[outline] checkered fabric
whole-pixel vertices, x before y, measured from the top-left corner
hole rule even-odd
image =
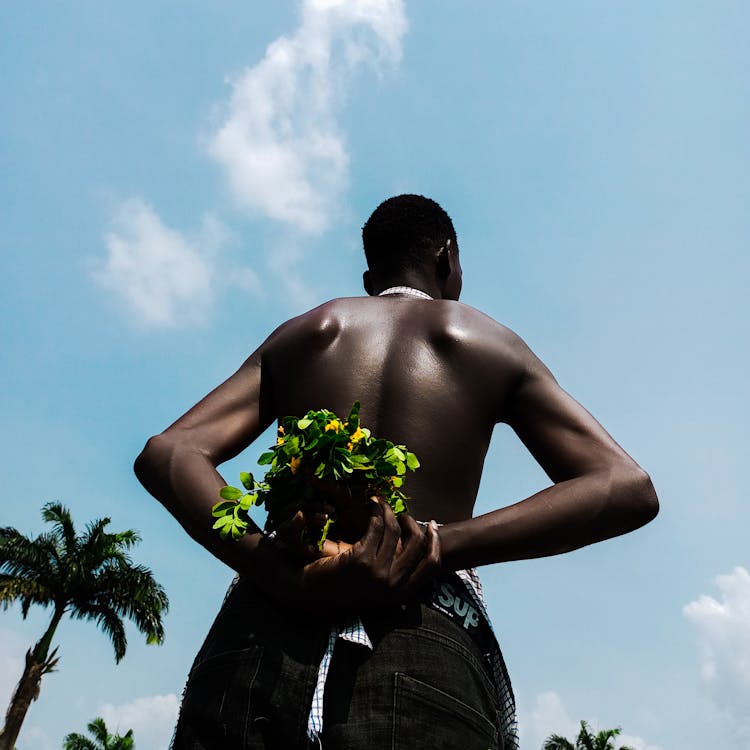
[[[361,620],[359,617],[353,617],[341,626],[334,625],[331,629],[326,648],[319,666],[317,679],[314,691],[308,720],[307,731],[308,738],[313,742],[320,742],[319,737],[323,727],[323,706],[325,686],[336,642],[340,638],[365,647],[372,650],[373,646]]]

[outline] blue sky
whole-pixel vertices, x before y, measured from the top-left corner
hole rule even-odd
[[[440,201],[456,222],[465,275],[463,300],[517,330],[571,392],[652,475],[663,505],[657,521],[636,534],[560,557],[496,566],[483,570],[490,608],[516,689],[525,748],[537,748],[550,731],[572,734],[579,718],[607,727],[620,724],[637,750],[747,747],[750,730],[750,589],[745,465],[749,447],[747,252],[750,242],[750,9],[743,2],[463,2],[310,0],[273,3],[193,2],[41,2],[0,9],[0,240],[3,340],[1,403],[5,490],[2,521],[32,534],[41,531],[40,505],[57,498],[70,506],[79,524],[107,514],[114,528],[137,527],[145,538],[137,553],[168,590],[172,604],[163,648],[146,647],[134,631],[125,661],[115,668],[111,647],[91,623],[67,622],[59,629],[60,671],[47,677],[20,737],[19,750],[47,750],[98,714],[135,732],[139,750],[163,748],[190,663],[232,575],[191,542],[134,480],[130,464],[148,436],[162,429],[233,370],[280,321],[331,297],[361,293],[360,226],[381,199],[400,192],[421,192]],[[519,500],[546,485],[544,476],[510,432],[499,427],[486,466],[476,512]],[[9,611],[0,620],[0,698],[5,706],[26,648],[43,630],[48,613]],[[253,464],[269,438],[263,438],[223,472],[229,479]]]

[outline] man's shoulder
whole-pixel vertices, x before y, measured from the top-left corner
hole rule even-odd
[[[446,306],[442,312],[442,322],[453,330],[470,345],[485,348],[489,348],[501,351],[513,351],[525,346],[519,335],[509,327],[498,321],[485,312],[462,302],[440,301]]]
[[[317,333],[323,334],[337,326],[340,321],[340,306],[336,304],[342,300],[333,299],[307,311],[291,318],[280,324],[269,337],[269,342],[279,342],[286,339]]]

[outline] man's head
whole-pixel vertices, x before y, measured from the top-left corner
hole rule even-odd
[[[369,272],[365,272],[365,287],[370,295],[378,288],[400,284],[430,286],[433,292],[439,286],[439,296],[457,300],[461,289],[461,273],[456,235],[451,219],[437,202],[419,195],[406,194],[389,198],[378,206],[363,227],[362,236]]]

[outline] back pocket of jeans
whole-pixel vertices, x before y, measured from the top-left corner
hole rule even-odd
[[[497,731],[492,721],[465,703],[439,689],[401,673],[395,673],[393,750],[412,750],[423,747],[435,750],[498,750]]]
[[[262,651],[261,645],[253,648],[217,654],[195,666],[189,678],[181,709],[180,722],[188,729],[190,734],[199,738],[207,747],[240,744],[244,742],[247,725],[253,711],[252,690],[258,673]]]

